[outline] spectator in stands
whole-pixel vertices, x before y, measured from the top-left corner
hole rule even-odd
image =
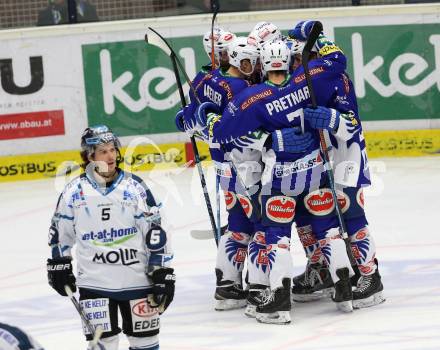
[[[86,0],[76,0],[77,4],[76,8],[77,10],[77,19],[78,23],[87,22],[92,22],[99,21],[98,15],[97,14],[96,7],[88,1]]]
[[[61,24],[74,23],[91,22],[99,20],[96,10],[96,7],[86,0],[48,0],[48,6],[39,12],[37,25],[40,26]]]
[[[63,24],[69,23],[68,18],[68,13],[66,4],[66,0],[48,0],[48,6],[39,12],[38,17],[37,25],[40,26],[50,25]]]

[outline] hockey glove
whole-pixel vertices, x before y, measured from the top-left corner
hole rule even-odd
[[[278,130],[272,132],[272,147],[274,151],[279,152],[300,153],[305,151],[313,144],[314,140],[312,134],[309,132],[301,133],[301,129],[298,127],[293,128],[286,128]]]
[[[184,124],[184,120],[183,118],[184,116],[183,109],[180,109],[177,113],[175,117],[175,124],[178,130],[182,132],[185,132]]]
[[[176,277],[172,268],[159,268],[148,274],[148,276],[152,279],[153,285],[153,292],[147,296],[147,301],[150,306],[157,308],[160,314],[164,312],[173,300],[175,289],[175,283]]]
[[[304,108],[304,119],[307,120],[310,126],[315,129],[324,129],[328,130],[332,132],[336,132],[338,128],[340,119],[340,112],[334,109],[329,108],[321,106],[319,106],[315,109],[311,108]]]
[[[204,135],[205,139],[209,139],[212,135],[209,134],[209,130],[211,129],[211,120],[212,122],[216,116],[217,118],[220,111],[219,106],[212,102],[205,102],[198,106],[195,113],[197,124],[204,128],[202,131]]]
[[[65,289],[65,285],[68,285],[73,292],[77,291],[76,290],[76,280],[74,275],[72,271],[72,265],[70,257],[59,257],[61,258],[48,259],[47,262],[48,280],[49,284],[56,292],[62,296],[67,296]]]
[[[293,39],[296,39],[301,41],[305,41],[307,40],[315,21],[311,21],[310,20],[306,21],[302,21],[298,22],[294,28],[288,31],[288,36]]]

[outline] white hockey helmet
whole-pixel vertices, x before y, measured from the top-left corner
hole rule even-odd
[[[290,60],[291,52],[287,45],[284,41],[278,40],[280,41],[266,43],[261,50],[261,59],[264,72],[275,71],[288,71],[289,69]]]
[[[259,49],[266,43],[275,41],[282,40],[282,35],[280,31],[277,26],[270,22],[258,22],[248,36],[248,43],[255,46]]]
[[[252,74],[254,70],[258,60],[259,56],[259,52],[256,47],[247,43],[247,37],[236,37],[236,39],[230,44],[228,48],[229,64],[239,69],[242,74],[248,75]],[[252,68],[252,72],[245,72],[241,70],[241,61],[247,59],[250,61]]]
[[[295,39],[287,39],[287,41],[286,42],[288,47],[290,47],[291,55],[293,56],[297,55],[301,55],[305,46],[306,42]]]
[[[228,46],[233,42],[236,37],[233,33],[218,27],[216,27],[213,32],[214,42],[214,55],[216,60],[220,60],[220,53],[227,50]],[[203,39],[203,43],[204,49],[209,58],[211,58],[212,45],[211,30],[205,33]]]

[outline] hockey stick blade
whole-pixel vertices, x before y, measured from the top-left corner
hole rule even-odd
[[[191,237],[198,240],[206,240],[215,238],[215,236],[212,230],[207,229],[205,230],[191,230],[190,233]],[[224,234],[227,230],[227,225],[221,227],[221,235],[225,235]]]
[[[153,45],[159,48],[165,52],[168,56],[172,56],[172,50],[167,44],[163,37],[156,31],[152,28],[148,27],[147,33],[145,35],[145,42],[148,44]]]

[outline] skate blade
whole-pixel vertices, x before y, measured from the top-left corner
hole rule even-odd
[[[246,307],[247,303],[246,299],[241,300],[229,299],[226,299],[222,300],[216,300],[215,303],[215,310],[217,311],[221,311],[239,309]]]
[[[308,294],[296,294],[292,293],[292,301],[299,302],[310,302],[330,297],[333,293],[334,288],[327,288],[329,289],[325,289]]]
[[[256,312],[256,318],[258,322],[268,324],[279,324],[283,325],[292,323],[291,322],[291,318],[290,313],[289,311],[277,311],[279,312],[269,313],[260,313]]]
[[[353,300],[353,307],[354,309],[358,309],[370,307],[380,304],[386,301],[386,300],[381,291],[380,291],[365,299],[357,300]]]
[[[244,315],[250,318],[255,318],[256,316],[256,306],[254,305],[248,304],[246,307],[245,312],[244,310]]]
[[[343,312],[348,313],[353,311],[353,303],[350,299],[349,301],[337,302],[335,302],[336,304],[337,309]]]

